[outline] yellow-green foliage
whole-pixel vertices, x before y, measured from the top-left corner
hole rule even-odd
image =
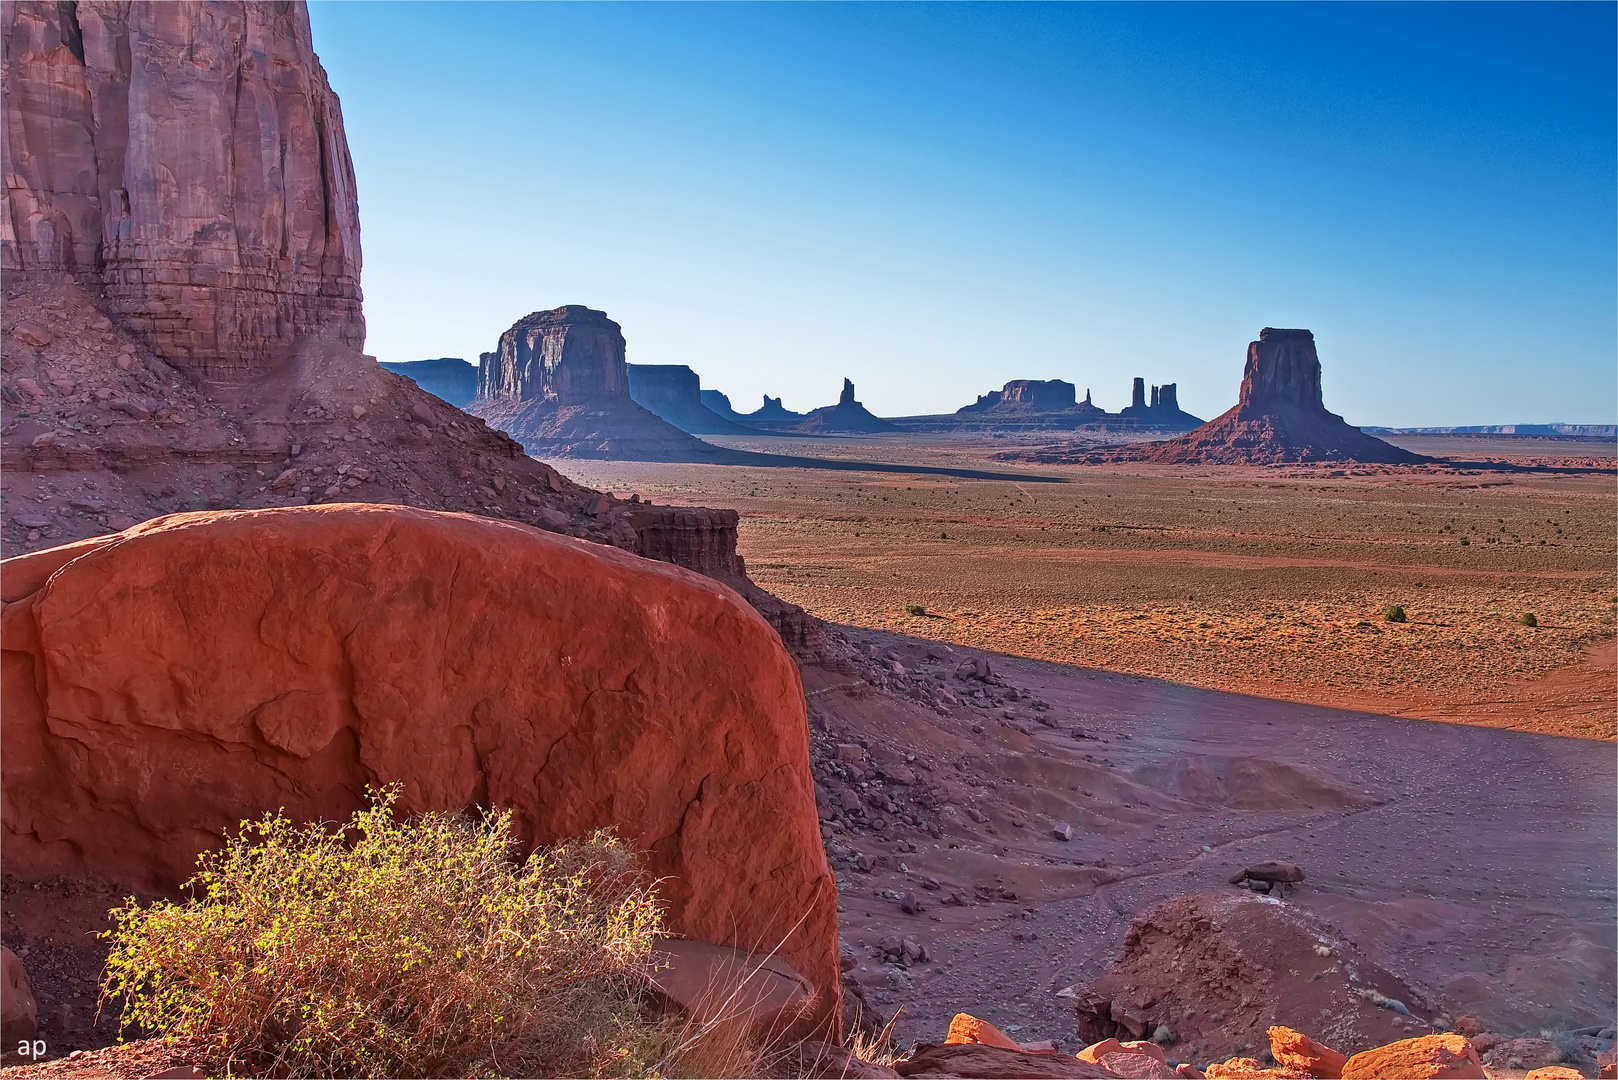
[[[235,1071],[286,1076],[462,1076],[473,1068],[509,1071],[502,1054],[524,1056],[522,1048],[567,1041],[564,1031],[607,1002],[632,1011],[634,985],[647,971],[662,913],[635,851],[606,832],[520,859],[509,811],[476,820],[463,813],[433,813],[402,821],[394,812],[397,790],[386,790],[340,830],[324,823],[297,827],[279,813],[249,823],[220,851],[201,856],[191,901],[138,906],[133,899],[115,911],[104,996],[122,996],[124,1021],[148,1032],[208,1039]]]

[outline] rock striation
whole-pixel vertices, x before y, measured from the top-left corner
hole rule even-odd
[[[518,439],[527,452],[537,457],[656,461],[707,462],[722,458],[726,451],[697,439],[633,401],[621,327],[603,312],[580,305],[567,305],[552,310],[533,312],[502,333],[496,352],[482,354],[477,398],[466,410]]]
[[[1249,348],[1238,404],[1218,418],[1181,437],[1136,448],[1144,460],[1162,463],[1215,464],[1269,464],[1346,461],[1395,464],[1415,463],[1430,460],[1368,435],[1326,410],[1323,401],[1320,363],[1313,334],[1309,330],[1264,328]]]
[[[478,368],[461,358],[446,358],[406,362],[382,362],[381,366],[387,370],[410,379],[425,391],[460,409],[473,400],[477,393]]]
[[[236,380],[262,375],[286,365],[304,340],[318,337],[357,351],[363,344],[359,231],[354,177],[338,102],[312,49],[307,13],[301,3],[210,2],[75,4],[22,0],[4,6],[4,189],[0,193],[0,264],[5,270],[60,273],[97,289],[109,316],[148,348],[179,366],[209,379]]]
[[[694,434],[757,434],[756,430],[726,418],[713,411],[705,402],[698,374],[686,365],[642,365],[628,364],[627,368],[630,396],[637,404],[683,431]]]
[[[613,825],[648,851],[676,934],[744,950],[773,949],[813,986],[815,1017],[838,1015],[837,895],[818,832],[802,683],[774,630],[730,588],[692,572],[508,522],[407,508],[341,505],[172,515],[111,535],[1,563],[5,872],[23,880],[97,877],[134,889],[172,889],[194,870],[193,858],[247,819],[279,806],[297,820],[342,819],[360,804],[367,784],[400,782],[407,811],[510,806],[528,844],[551,842]]]
[[[873,415],[854,397],[855,391],[853,382],[845,378],[839,401],[835,406],[824,407],[811,411],[803,422],[795,426],[794,430],[821,433],[851,433],[893,431],[900,430],[897,426]]]

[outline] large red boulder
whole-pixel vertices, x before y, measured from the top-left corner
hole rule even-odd
[[[541,844],[611,825],[648,850],[678,935],[781,956],[814,985],[814,1015],[834,1018],[838,1009],[837,899],[818,831],[802,688],[796,667],[767,623],[728,587],[686,570],[504,521],[403,508],[345,504],[173,515],[100,539],[31,554],[2,563],[4,871],[22,878],[97,877],[136,889],[173,889],[241,821],[281,807],[296,819],[342,819],[364,803],[367,785],[401,782],[407,810],[511,807],[528,843]]]

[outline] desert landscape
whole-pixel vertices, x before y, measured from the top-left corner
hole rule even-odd
[[[1472,424],[1371,431],[1330,410],[1358,353],[1297,324],[1208,333],[1241,369],[1208,421],[1185,410],[1162,357],[1111,358],[1104,387],[1047,377],[1009,348],[951,412],[879,410],[857,349],[817,366],[826,404],[796,412],[769,394],[751,411],[688,363],[638,363],[642,324],[546,296],[483,325],[479,360],[368,356],[355,160],[305,5],[201,0],[83,4],[4,5],[5,187],[0,333],[0,631],[3,635],[0,1074],[10,1077],[396,1076],[1147,1077],[1270,1078],[1613,1077],[1618,996],[1618,442],[1611,424]]]

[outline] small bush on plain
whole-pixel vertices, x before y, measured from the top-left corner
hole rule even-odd
[[[1394,604],[1386,608],[1384,614],[1385,621],[1390,622],[1403,623],[1407,622],[1407,616],[1405,611],[1401,605]]]
[[[1522,625],[1526,627],[1537,627],[1538,623],[1536,615],[1530,612],[1522,614],[1517,621]]]
[[[122,997],[124,1021],[150,1033],[207,1039],[233,1071],[290,1076],[442,1076],[524,1068],[508,1062],[547,1045],[578,1054],[589,1030],[620,1046],[644,1036],[633,989],[649,971],[662,911],[635,850],[606,831],[520,858],[509,810],[476,820],[464,813],[429,813],[408,821],[394,815],[398,790],[381,791],[339,831],[321,823],[297,827],[279,812],[248,823],[221,850],[201,855],[190,901],[115,908],[103,998]],[[593,1071],[597,1062],[577,1061],[574,1067]]]
[[[923,605],[913,603],[905,604],[904,610],[908,614],[914,616],[924,616],[927,612]]]

